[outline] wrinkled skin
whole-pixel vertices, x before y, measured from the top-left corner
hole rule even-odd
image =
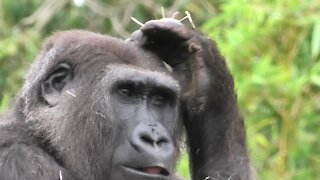
[[[19,94],[13,107],[0,121],[0,179],[13,180],[41,179],[86,180],[147,180],[160,179],[164,180],[177,179],[175,168],[179,150],[181,130],[185,126],[189,149],[192,179],[252,179],[246,149],[243,121],[238,111],[232,76],[227,69],[225,62],[213,42],[195,31],[172,19],[148,21],[141,29],[133,33],[132,37],[125,41],[93,33],[81,31],[60,32],[48,39],[30,71],[24,86]],[[168,71],[163,61],[172,67],[172,71]]]

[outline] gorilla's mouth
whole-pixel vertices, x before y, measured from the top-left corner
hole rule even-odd
[[[148,175],[148,176],[152,175],[161,176],[169,176],[169,174],[170,174],[168,170],[162,167],[158,166],[153,166],[149,167],[135,168],[127,167],[123,167],[129,171],[143,175]]]
[[[155,166],[156,167],[151,167],[139,168],[135,169],[137,170],[145,173],[159,175],[168,176],[169,174],[169,173],[166,169],[161,167]]]

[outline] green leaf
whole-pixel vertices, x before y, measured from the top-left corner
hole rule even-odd
[[[317,22],[316,22],[313,29],[311,45],[311,50],[312,58],[317,58],[320,52],[320,21],[319,21]]]

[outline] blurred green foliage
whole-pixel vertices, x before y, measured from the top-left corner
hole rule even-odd
[[[252,162],[257,174],[257,179],[267,180],[271,179],[288,180],[312,180],[320,177],[320,49],[320,0],[205,0],[201,1],[191,0],[179,0],[173,2],[168,0],[134,2],[127,0],[112,1],[86,0],[84,6],[75,6],[73,1],[67,0],[45,1],[37,0],[0,0],[0,110],[5,110],[21,85],[26,70],[39,51],[43,39],[54,31],[81,28],[125,38],[139,26],[129,20],[131,15],[142,22],[152,19],[161,17],[161,6],[168,15],[179,10],[183,13],[186,9],[191,13],[198,28],[215,40],[227,60],[235,79],[240,107],[246,122],[248,141],[248,147]],[[184,153],[178,169],[183,176],[188,177],[188,159]]]
[[[302,1],[297,0],[289,1],[262,1],[230,0],[221,4],[221,14],[206,21],[203,26],[203,30],[217,40],[220,48],[227,58],[235,78],[240,106],[246,120],[249,150],[257,172],[259,179],[316,179],[320,177],[320,95],[320,63],[319,59],[320,45],[320,1]]]

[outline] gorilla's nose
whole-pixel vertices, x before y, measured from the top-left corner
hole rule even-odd
[[[134,148],[138,151],[143,153],[143,151],[151,154],[164,155],[169,155],[174,152],[174,148],[173,143],[167,131],[161,124],[157,123],[141,123],[135,127],[132,133],[131,143]]]

